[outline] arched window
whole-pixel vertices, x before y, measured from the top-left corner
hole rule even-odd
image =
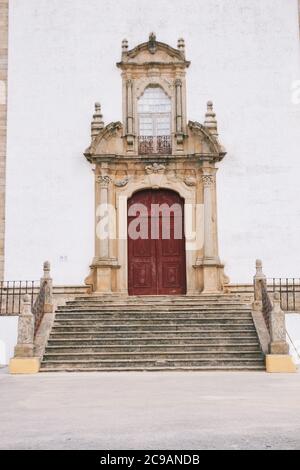
[[[138,114],[139,136],[139,154],[171,154],[171,100],[166,94],[160,86],[150,86],[145,89],[143,94],[138,101]]]

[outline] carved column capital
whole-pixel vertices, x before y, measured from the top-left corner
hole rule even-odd
[[[107,188],[108,187],[110,182],[111,182],[111,178],[107,175],[97,175],[96,178],[97,183],[103,188]]]
[[[214,185],[215,183],[215,175],[207,174],[205,174],[201,176],[202,184],[203,182],[204,187],[210,187]]]

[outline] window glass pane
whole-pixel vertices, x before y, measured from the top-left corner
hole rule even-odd
[[[143,94],[138,101],[139,125],[140,135],[169,135],[171,132],[171,99],[166,94],[160,86],[146,88]]]
[[[138,111],[142,113],[168,112],[171,112],[171,100],[164,92],[160,87],[148,87],[140,98],[138,102]]]

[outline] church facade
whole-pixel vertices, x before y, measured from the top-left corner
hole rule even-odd
[[[177,49],[158,41],[153,32],[147,41],[129,50],[127,40],[122,41],[122,59],[117,65],[122,75],[123,121],[104,124],[100,104],[96,103],[91,129],[92,142],[85,154],[86,159],[92,164],[95,177],[95,252],[91,267],[91,272],[86,281],[93,292],[114,293],[125,295],[196,294],[203,292],[222,292],[228,281],[219,257],[218,243],[216,187],[217,163],[222,161],[226,153],[219,140],[216,117],[212,102],[208,101],[204,124],[188,120],[186,109],[186,70],[190,64],[185,55],[184,39],[178,39]],[[164,234],[163,223],[170,225],[168,233]],[[130,233],[130,228],[138,228],[134,234]],[[175,234],[177,227],[180,233]]]

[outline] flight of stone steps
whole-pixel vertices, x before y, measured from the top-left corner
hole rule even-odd
[[[78,298],[57,309],[55,318],[41,366],[41,371],[141,371],[174,370],[265,370],[264,359],[251,315],[250,305],[247,300],[236,295],[212,295],[172,297],[168,296],[116,298],[87,296]]]

